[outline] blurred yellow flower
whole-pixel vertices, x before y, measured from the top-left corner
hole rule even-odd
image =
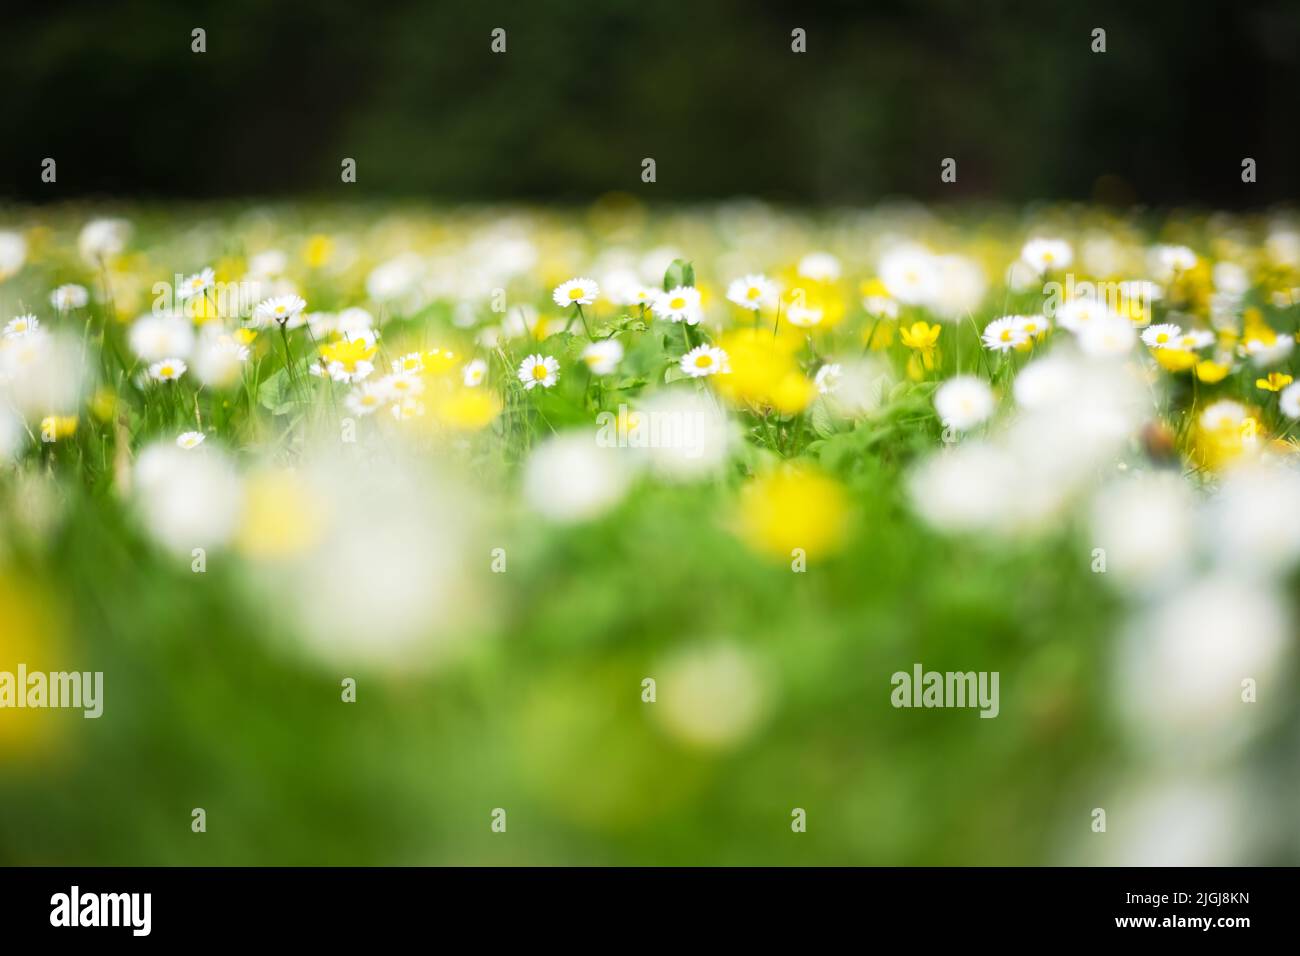
[[[786,467],[753,479],[741,489],[739,507],[739,529],[742,537],[751,548],[763,554],[786,560],[799,557],[795,549],[800,549],[803,556],[814,560],[835,553],[843,544],[849,510],[848,498],[842,486],[833,479],[807,467]]]
[[[1223,380],[1231,370],[1230,365],[1216,362],[1211,360],[1201,360],[1195,366],[1196,377],[1202,382],[1209,384],[1214,384]]]
[[[1192,351],[1180,349],[1162,348],[1157,348],[1152,350],[1153,355],[1161,367],[1170,372],[1184,372],[1198,365],[1198,356]]]
[[[308,238],[304,248],[304,261],[310,269],[317,269],[327,264],[332,254],[334,246],[333,240],[329,236],[321,234],[315,234]]]
[[[323,503],[318,501],[306,484],[294,471],[285,469],[265,471],[251,475],[246,484],[244,506],[239,530],[236,537],[237,547],[247,556],[264,559],[280,559],[304,552],[313,546],[319,538],[322,520],[325,510]]]
[[[1279,392],[1293,381],[1293,377],[1288,374],[1277,372],[1270,372],[1266,378],[1257,379],[1255,384],[1258,388],[1272,392]]]
[[[43,418],[40,425],[40,429],[42,441],[51,442],[70,437],[76,433],[78,424],[78,419],[77,415],[63,416],[50,415]]]
[[[729,359],[730,374],[714,376],[710,378],[720,393],[734,402],[759,407],[770,407],[787,414],[793,414],[804,409],[816,395],[816,388],[800,371],[793,354],[799,343],[789,337],[775,336],[765,329],[741,328],[724,334],[719,344]]]
[[[438,401],[434,408],[435,416],[440,423],[455,430],[476,431],[486,427],[500,413],[501,405],[496,393],[484,388],[458,387]]]

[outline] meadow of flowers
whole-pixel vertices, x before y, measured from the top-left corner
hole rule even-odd
[[[326,206],[8,209],[0,226],[0,666],[104,672],[104,716],[0,710],[0,858],[11,863],[1294,863],[1300,856],[1294,618],[1300,539],[1300,393],[1295,350],[1300,319],[1300,221],[1286,214],[1120,214],[1083,206],[938,211],[910,204],[812,215],[750,203],[658,211],[615,196],[585,208]],[[913,667],[1001,673],[998,717],[892,707],[889,677]],[[191,831],[192,809],[206,810],[207,832]]]

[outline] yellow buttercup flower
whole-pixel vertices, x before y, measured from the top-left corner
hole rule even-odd
[[[377,353],[377,347],[364,337],[350,339],[340,339],[320,347],[321,360],[327,364],[339,363],[346,372],[354,372],[358,363],[368,361]]]
[[[942,329],[938,324],[930,325],[923,321],[918,321],[909,326],[900,327],[900,340],[904,346],[923,352],[927,352],[935,348]]]
[[[1280,391],[1288,385],[1292,383],[1293,377],[1288,374],[1277,372],[1270,372],[1266,378],[1261,378],[1256,380],[1256,386],[1261,389],[1274,392]]]

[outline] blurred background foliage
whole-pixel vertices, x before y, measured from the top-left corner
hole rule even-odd
[[[1115,203],[1261,204],[1293,198],[1300,183],[1300,132],[1294,122],[1300,6],[1290,0],[1167,0],[1073,4],[1011,0],[975,4],[957,0],[831,0],[803,5],[741,0],[696,3],[632,0],[353,3],[245,0],[53,2],[8,9],[0,46],[0,103],[8,133],[0,162],[0,183],[11,198],[45,201],[84,195],[241,196],[339,195],[341,158],[356,158],[359,178],[347,198],[387,195],[451,199],[586,199],[615,190],[666,200],[752,195],[789,202],[868,202],[899,193],[919,198],[1092,199]],[[49,155],[59,161],[58,184],[40,183],[40,161]],[[1259,161],[1259,182],[1242,185],[1239,164],[1246,155]],[[488,37],[495,26],[507,29],[508,54],[491,54]],[[958,158],[958,183],[940,184],[939,162]],[[808,30],[808,54],[790,53],[790,30]],[[640,182],[641,158],[657,159],[658,182]],[[190,52],[192,28],[207,30],[207,54]],[[1107,53],[1091,53],[1091,29],[1107,29]]]

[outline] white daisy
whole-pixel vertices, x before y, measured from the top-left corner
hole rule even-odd
[[[66,284],[57,288],[51,293],[50,300],[52,304],[58,311],[63,312],[85,307],[89,298],[87,290],[82,286],[75,284]]]
[[[841,365],[837,363],[828,363],[819,368],[814,378],[814,384],[820,394],[831,394],[837,390],[843,378],[843,370]]]
[[[384,377],[378,384],[382,392],[392,400],[400,400],[422,394],[425,388],[424,381],[417,375],[410,373],[396,373]]]
[[[200,272],[187,278],[176,291],[177,299],[185,300],[202,294],[214,285],[214,271],[210,268],[205,268]]]
[[[958,375],[944,382],[935,393],[934,405],[939,418],[945,425],[964,431],[988,419],[994,410],[994,396],[989,386],[983,379],[970,375]]]
[[[776,297],[776,286],[762,274],[750,274],[734,280],[729,285],[726,298],[742,308],[752,311],[758,311],[761,306],[770,304]]]
[[[1202,427],[1211,431],[1217,431],[1226,427],[1239,427],[1244,421],[1246,417],[1246,410],[1244,406],[1234,401],[1224,399],[1214,403],[1208,406],[1203,410],[1199,420]]]
[[[1290,418],[1295,419],[1300,418],[1300,381],[1286,387],[1279,395],[1279,406],[1282,412]]]
[[[624,356],[624,349],[621,343],[611,338],[590,343],[583,351],[582,358],[594,375],[607,375],[613,373]]]
[[[149,373],[152,378],[158,381],[176,381],[187,369],[186,363],[177,358],[167,358],[152,364],[149,368]]]
[[[383,389],[372,383],[360,385],[347,395],[344,401],[347,408],[355,414],[364,416],[371,414],[386,404],[389,399]]]
[[[4,338],[16,338],[34,333],[40,329],[40,322],[34,314],[23,314],[13,318],[4,326],[3,333]]]
[[[258,325],[269,325],[272,321],[285,326],[297,319],[306,307],[306,301],[296,294],[287,294],[266,299],[257,305],[253,313],[253,322]]]
[[[1177,324],[1165,323],[1151,326],[1145,329],[1141,335],[1142,340],[1149,348],[1181,348],[1182,329]]]
[[[194,431],[187,431],[178,436],[176,440],[176,444],[179,448],[187,450],[193,449],[203,442],[206,436],[202,432]]]
[[[527,356],[521,363],[517,375],[526,390],[531,390],[536,386],[551,388],[558,382],[560,364],[554,357],[537,354]]]
[[[1049,271],[1063,269],[1069,266],[1073,259],[1073,252],[1069,243],[1062,239],[1054,238],[1032,238],[1023,245],[1020,258],[1040,275]]]
[[[982,340],[985,347],[993,351],[1005,352],[1025,344],[1029,341],[1029,336],[1019,325],[1019,316],[1006,316],[994,320],[987,325],[982,334]]]
[[[566,307],[573,305],[583,306],[592,304],[599,294],[599,287],[595,280],[588,278],[573,278],[557,286],[553,292],[553,300],[557,306]]]
[[[350,370],[344,363],[337,361],[326,361],[322,360],[311,364],[309,372],[318,377],[328,377],[332,380],[344,383],[358,383],[369,377],[374,370],[373,363],[365,360],[359,360],[353,363]]]
[[[722,349],[708,345],[700,345],[683,355],[679,364],[682,371],[691,378],[698,378],[729,371],[728,362],[728,357]]]
[[[658,317],[675,322],[686,322],[690,325],[697,325],[702,319],[700,292],[695,287],[680,286],[669,291],[658,294],[651,308]]]
[[[482,359],[473,359],[462,368],[462,383],[468,387],[477,387],[484,381],[488,368],[487,363]]]
[[[392,361],[392,371],[395,373],[418,373],[422,372],[424,368],[423,355],[419,352],[410,352]]]

